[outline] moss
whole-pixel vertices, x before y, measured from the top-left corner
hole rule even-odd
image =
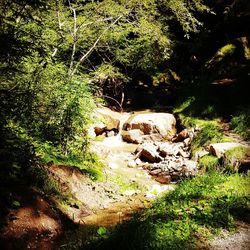
[[[230,122],[230,126],[234,131],[240,135],[245,139],[248,140],[250,139],[250,114],[249,109],[245,109],[240,112],[233,117]]]
[[[226,57],[233,55],[236,49],[236,46],[233,44],[226,44],[226,45],[220,48],[212,58],[212,59],[208,61],[207,66],[212,64],[217,63],[221,61]]]
[[[248,147],[240,146],[232,149],[228,150],[225,152],[224,165],[227,170],[231,172],[237,172],[239,169],[240,162],[241,162],[250,157],[250,148]]]
[[[199,167],[204,170],[207,171],[212,171],[217,170],[219,165],[220,165],[219,163],[219,159],[217,157],[210,155],[206,155],[200,159],[199,163]]]
[[[224,140],[225,139],[222,131],[219,126],[215,124],[212,122],[208,123],[206,123],[201,127],[200,131],[196,137],[194,139],[192,143],[192,148],[193,152],[198,150],[209,145],[211,143],[216,142],[220,142]]]

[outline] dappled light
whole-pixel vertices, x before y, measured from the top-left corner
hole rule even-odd
[[[45,249],[78,249],[157,250],[168,249],[245,250],[249,248],[250,220],[249,216],[250,206],[250,108],[249,104],[250,56],[250,0],[104,0],[100,1],[74,0],[35,0],[2,0],[0,4],[0,235],[0,249]]]

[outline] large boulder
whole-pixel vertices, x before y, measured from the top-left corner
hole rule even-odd
[[[219,158],[223,157],[226,151],[227,151],[234,148],[238,147],[243,146],[242,144],[233,142],[225,142],[223,143],[218,143],[210,144],[209,148],[209,152],[213,155]]]
[[[124,141],[131,143],[139,144],[142,143],[143,139],[143,132],[141,130],[137,129],[134,129],[132,130],[127,131],[123,130],[122,133],[122,137]]]
[[[145,113],[141,114],[135,114],[131,115],[129,119],[125,122],[123,126],[123,130],[128,131],[136,130],[140,130],[142,133],[142,140],[147,140],[147,139],[156,141],[165,140],[171,140],[176,133],[176,121],[175,117],[171,114],[167,113]],[[123,137],[124,140],[126,140],[126,137]]]
[[[99,107],[95,109],[92,114],[93,120],[95,121],[91,128],[90,129],[90,135],[91,135],[95,134],[96,136],[106,133],[104,132],[113,131],[117,132],[119,131],[120,123],[121,118],[122,120],[122,116],[120,113],[113,111],[108,108],[104,107]]]
[[[158,154],[160,153],[156,150],[158,150],[158,146],[153,143],[145,143],[141,145],[137,148],[137,151],[136,158],[140,158],[147,162],[152,162],[150,163],[159,162],[164,159]]]

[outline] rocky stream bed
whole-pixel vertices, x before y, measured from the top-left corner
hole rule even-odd
[[[51,203],[45,199],[35,190],[28,191],[32,200],[23,199],[19,191],[19,199],[21,203],[21,207],[12,211],[2,231],[2,236],[6,249],[14,249],[21,241],[23,247],[31,249],[58,249],[72,240],[74,245],[81,245],[82,241],[78,242],[77,235],[75,241],[73,240],[71,230],[67,230],[62,239],[63,226],[65,218],[84,229],[84,235],[79,236],[83,239],[101,226],[112,227],[129,219],[137,211],[150,207],[153,200],[163,193],[173,190],[176,184],[183,179],[195,176],[198,172],[198,158],[205,154],[212,154],[222,157],[225,150],[241,145],[248,146],[238,142],[211,144],[207,151],[203,151],[192,159],[191,144],[193,139],[200,130],[194,129],[185,129],[178,131],[175,117],[168,113],[158,113],[148,110],[138,112],[122,113],[116,112],[104,107],[99,107],[93,113],[96,123],[90,128],[89,133],[92,138],[91,150],[99,155],[104,164],[104,180],[96,182],[92,181],[76,168],[51,164],[45,167],[52,178],[60,183],[62,193],[70,195],[67,204],[59,204],[56,200]],[[57,215],[52,207],[56,204],[63,216]],[[223,249],[217,247],[216,242],[211,244],[211,249]],[[26,219],[31,217],[30,223]],[[10,239],[17,239],[15,242]]]

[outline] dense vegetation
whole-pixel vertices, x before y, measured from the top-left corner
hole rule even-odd
[[[96,97],[106,96],[117,100],[122,106],[123,90],[127,82],[141,74],[159,75],[160,69],[165,68],[167,60],[172,57],[178,34],[184,39],[194,33],[198,32],[202,25],[196,16],[211,12],[201,1],[183,1],[179,0],[171,1],[71,1],[1,1],[1,61],[0,65],[1,75],[1,155],[6,155],[1,169],[13,177],[24,167],[31,165],[31,159],[41,161],[66,162],[84,169],[87,161],[95,162],[94,156],[87,153],[88,141],[86,130],[90,121],[90,112],[97,101]],[[176,74],[167,68],[167,74]]]

